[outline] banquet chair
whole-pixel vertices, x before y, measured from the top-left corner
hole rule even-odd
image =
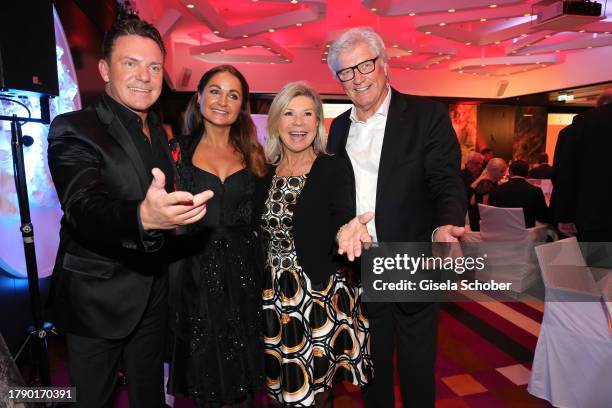
[[[588,268],[576,238],[568,238],[557,242],[541,245],[535,248],[545,287],[545,296],[544,313],[534,357],[528,389],[531,394],[549,401],[552,405],[562,407],[612,407],[612,342],[611,311],[602,296],[602,292],[607,292],[609,296],[612,285],[612,269],[602,274],[602,268]],[[600,276],[600,282],[595,281],[594,276]]]

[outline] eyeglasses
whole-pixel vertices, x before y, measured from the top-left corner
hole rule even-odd
[[[355,68],[362,74],[368,74],[374,71],[376,64],[375,64],[379,57],[378,56],[372,59],[366,60],[354,66],[345,68],[336,72],[336,75],[341,82],[345,82],[349,81],[353,79],[355,75]]]

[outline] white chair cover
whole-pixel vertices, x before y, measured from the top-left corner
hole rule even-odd
[[[601,288],[606,286],[608,282],[595,282],[592,271],[586,265],[575,237],[557,242],[536,247],[536,252],[542,272],[546,293],[544,314],[534,358],[528,390],[533,395],[547,400],[556,407],[612,407],[612,334],[609,330],[608,323],[610,317],[601,296]],[[610,279],[610,273],[601,281]]]
[[[487,245],[487,268],[481,271],[476,272],[476,278],[480,280],[493,280],[512,283],[511,290],[515,292],[523,292],[539,280],[539,271],[533,247],[533,243],[546,241],[547,227],[543,225],[526,229],[522,208],[503,208],[478,204],[480,215],[480,232],[466,232],[461,241],[467,243],[488,243],[499,242],[499,245]],[[472,255],[469,251],[472,247],[463,252]]]

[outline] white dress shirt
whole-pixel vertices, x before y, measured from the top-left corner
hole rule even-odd
[[[368,118],[365,122],[358,119],[356,113],[356,109],[353,105],[350,116],[351,123],[346,145],[346,150],[350,158],[355,175],[356,193],[356,205],[357,215],[370,211],[375,212],[378,172],[391,95],[390,86],[383,102],[375,114]],[[372,237],[373,241],[377,241],[375,221],[373,218],[367,225],[368,232]]]

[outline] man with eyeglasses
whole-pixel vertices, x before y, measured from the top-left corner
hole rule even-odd
[[[328,65],[355,106],[332,121],[328,144],[329,152],[350,157],[354,172],[357,214],[374,211],[375,217],[365,225],[374,242],[427,242],[432,239],[441,242],[456,242],[462,234],[467,205],[465,191],[460,175],[460,149],[445,105],[424,98],[403,94],[390,87],[387,60],[384,44],[379,35],[367,28],[354,28],[343,33],[329,49]],[[365,407],[395,407],[393,379],[393,345],[397,345],[397,361],[402,395],[405,407],[435,407],[434,367],[439,304],[435,303],[366,303],[363,309],[370,322],[372,355],[374,366],[374,379],[363,393]]]

